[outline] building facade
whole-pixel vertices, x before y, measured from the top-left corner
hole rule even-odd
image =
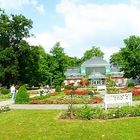
[[[85,61],[81,66],[81,67],[76,68],[72,68],[68,69],[67,70],[65,73],[66,78],[64,82],[65,82],[65,84],[73,83],[77,83],[81,81],[83,76],[87,76],[90,83],[90,84],[95,85],[104,85],[105,83],[106,75],[110,75],[112,79],[113,80],[119,85],[124,83],[123,72],[119,72],[121,71],[119,69],[115,67],[111,67],[110,65],[107,61],[100,57],[93,57],[90,59]]]

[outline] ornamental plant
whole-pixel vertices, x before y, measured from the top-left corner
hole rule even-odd
[[[137,96],[140,95],[140,89],[138,88],[133,88],[132,90],[132,94],[133,96]]]
[[[15,103],[22,104],[28,103],[29,101],[29,93],[28,95],[27,90],[25,86],[26,85],[24,85],[20,87],[16,96],[16,98]]]

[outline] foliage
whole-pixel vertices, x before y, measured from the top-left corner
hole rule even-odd
[[[132,94],[133,96],[137,96],[140,95],[140,89],[138,88],[133,88],[132,90]]]
[[[62,94],[60,97],[60,94],[56,93],[50,93],[50,94],[43,96],[38,96],[31,99],[30,103],[33,104],[69,104],[71,100],[71,96],[70,95],[66,95]],[[88,96],[90,95],[74,95],[73,98],[72,102],[74,103],[72,104],[90,104],[95,103],[93,104],[100,103],[101,103],[103,99],[99,97],[94,96],[92,97]]]
[[[100,97],[96,97],[96,96],[89,101],[91,102],[89,103],[94,104],[100,103],[104,100]]]
[[[132,87],[136,85],[135,84],[134,82],[128,82],[127,85],[128,87]]]
[[[7,106],[0,106],[0,113],[9,111],[10,110],[9,106],[5,105]]]
[[[137,78],[140,79],[140,68],[139,70],[140,64],[140,37],[138,36],[134,36],[134,35],[124,40],[125,46],[124,48],[121,48],[119,52],[114,54],[111,56],[111,60],[112,64],[114,64],[120,67],[123,72],[124,70],[124,76],[130,78],[135,78],[133,79]]]
[[[140,107],[139,105],[135,106],[125,106],[118,108],[105,110],[100,108],[95,108],[85,105],[87,106],[84,106],[80,108],[75,108],[74,114],[75,112],[74,117],[75,115],[77,119],[77,117],[80,119],[94,119],[92,118],[97,119],[111,119],[116,118],[129,117],[133,117],[140,116]]]
[[[61,86],[57,85],[55,89],[56,92],[61,92]]]
[[[99,49],[101,48],[93,46],[90,50],[87,50],[84,54],[84,55],[81,59],[82,63],[83,62],[93,57],[94,56],[102,57],[103,59],[104,53]]]
[[[93,116],[94,112],[92,107],[86,105],[81,108],[76,109],[75,113],[74,111],[75,115],[76,116],[79,118],[84,119],[88,119],[89,120],[93,118]]]
[[[81,95],[86,95],[90,92],[88,90],[84,89],[79,89],[75,87],[71,87],[70,85],[68,86],[66,86],[64,90],[64,91],[67,95],[71,94],[72,91],[72,95],[73,94],[76,95],[74,94]]]
[[[26,85],[24,85],[20,87],[16,96],[16,98],[15,103],[20,104],[24,104],[29,102],[29,93],[28,95],[27,90],[25,86]]]
[[[65,72],[67,65],[66,56],[64,52],[64,49],[61,47],[59,42],[57,42],[51,50],[50,52],[52,57],[51,61],[51,65],[50,70],[52,74],[53,79],[51,80],[53,80],[53,84],[54,84],[56,88],[57,85],[61,85],[65,78],[64,72]]]
[[[132,96],[134,102],[135,101],[140,100],[140,95],[136,95],[138,96]]]
[[[116,86],[116,85],[115,81],[112,80],[109,74],[108,76],[107,74],[106,79],[106,83],[107,87],[112,87]]]
[[[1,94],[5,95],[10,93],[10,90],[6,88],[3,88],[0,90]]]
[[[7,15],[4,11],[0,10],[0,59],[0,80],[2,81],[2,85],[6,85],[9,88],[12,83],[26,83],[32,85],[37,85],[38,73],[38,61],[39,57],[38,53],[37,46],[30,46],[24,39],[30,36],[29,30],[32,28],[32,21],[24,16],[22,15],[16,15],[10,14],[12,15]]]
[[[0,94],[0,101],[4,101],[10,99],[11,97],[11,95],[9,94],[5,94],[7,95]]]

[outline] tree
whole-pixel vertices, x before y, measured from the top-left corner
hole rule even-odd
[[[31,58],[30,56],[30,59],[34,58],[35,54],[33,54],[34,50],[33,46],[31,50],[31,48],[26,42],[25,44],[24,38],[29,37],[30,35],[29,31],[32,27],[32,21],[24,16],[22,15],[12,15],[12,13],[9,17],[4,11],[0,10],[0,74],[0,79],[3,85],[7,85],[9,87],[11,83],[13,83],[17,82],[17,80],[25,81],[26,80],[23,80],[21,75],[25,74],[24,73],[24,70],[30,72],[23,66],[27,66],[29,58],[28,54],[32,54],[33,57]],[[22,64],[23,62],[21,61],[24,61],[24,64],[26,63],[26,65],[23,65]],[[24,79],[27,78],[28,81],[28,78],[26,77],[24,77]],[[20,62],[21,57],[23,58]],[[31,59],[30,62],[32,61]],[[31,64],[30,67],[32,66]]]
[[[94,46],[89,50],[88,50],[85,52],[83,57],[81,58],[82,62],[83,62],[93,57],[94,56],[102,57],[103,59],[104,54],[100,49],[100,48]]]
[[[42,46],[39,46],[38,51],[39,49],[39,73],[40,77],[38,78],[38,82],[41,84],[48,84],[52,81],[49,80],[51,80],[51,76],[54,75],[50,72],[51,62],[52,56],[50,54],[46,53]]]
[[[75,67],[80,66],[81,60],[79,58],[75,57],[71,57],[67,55],[66,54],[67,67],[71,68],[69,67]]]
[[[117,64],[120,68],[121,66],[121,70],[124,71],[124,76],[130,78],[136,78],[140,79],[140,68],[139,70],[140,66],[140,37],[136,36],[130,36],[130,37],[124,40],[125,46],[124,48],[121,48],[119,52],[114,54],[111,56],[111,60],[112,64]]]
[[[65,72],[67,65],[66,56],[64,52],[64,49],[61,47],[59,42],[57,42],[51,50],[50,52],[52,56],[52,59],[50,60],[51,62],[50,71],[53,75],[52,76],[54,85],[57,86],[57,85],[61,85],[65,78],[64,72]]]
[[[18,51],[17,51],[18,67],[18,74],[19,72],[18,81],[20,81],[22,83],[26,83],[30,85],[38,85],[38,81],[39,73],[38,68],[39,70],[39,55],[38,46],[30,46],[26,41],[22,41],[19,45]]]

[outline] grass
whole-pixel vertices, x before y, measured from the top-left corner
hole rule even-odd
[[[136,95],[138,96],[133,96],[133,101],[135,101],[140,100],[140,95]]]
[[[140,117],[133,118],[129,118],[114,120],[103,121],[95,120],[89,121],[83,120],[61,120],[57,119],[58,116],[61,111],[51,110],[13,110],[8,112],[0,114],[0,140],[138,140],[140,136]]]

